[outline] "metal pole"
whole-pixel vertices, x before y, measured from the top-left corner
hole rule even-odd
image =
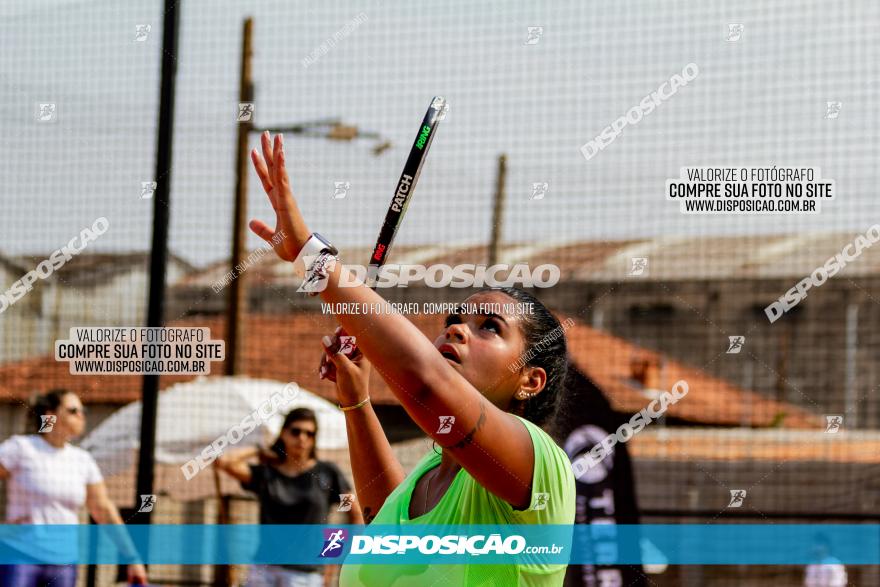
[[[498,160],[498,168],[497,179],[493,210],[493,222],[489,247],[489,266],[496,264],[498,257],[498,251],[502,237],[503,213],[505,194],[506,164],[506,154],[501,154]]]
[[[157,182],[153,210],[153,229],[150,262],[150,282],[148,298],[147,327],[162,326],[163,318],[169,218],[174,109],[179,13],[180,2],[176,0],[165,0],[162,48],[162,63],[155,182]],[[135,504],[141,504],[140,495],[153,494],[154,478],[154,460],[159,384],[159,375],[145,375],[143,379],[142,396],[142,406]],[[132,518],[136,523],[150,524],[151,512],[142,512]]]

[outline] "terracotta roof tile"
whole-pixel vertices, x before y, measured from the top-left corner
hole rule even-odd
[[[617,412],[634,413],[645,407],[653,399],[631,378],[630,363],[633,358],[643,358],[662,365],[660,389],[669,390],[676,381],[683,379],[688,383],[689,395],[670,407],[667,413],[671,417],[693,422],[709,423],[718,425],[764,427],[771,425],[778,418],[784,416],[783,423],[786,427],[803,428],[815,428],[820,425],[818,417],[794,405],[768,399],[757,393],[738,388],[720,379],[711,376],[697,368],[666,359],[660,354],[634,345],[622,339],[577,323],[566,334],[572,358],[578,366],[605,394]]]

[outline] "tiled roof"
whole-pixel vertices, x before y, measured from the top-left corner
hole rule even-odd
[[[733,426],[767,427],[784,414],[783,422],[786,427],[803,428],[815,428],[820,425],[817,417],[794,405],[768,399],[756,393],[736,387],[723,380],[707,374],[698,368],[665,358],[659,353],[641,348],[622,339],[584,325],[577,324],[566,332],[570,353],[581,370],[605,393],[616,412],[634,413],[645,407],[653,398],[631,379],[630,361],[636,358],[651,361],[662,366],[658,388],[669,391],[675,382],[684,379],[688,385],[688,394],[669,409],[668,416],[688,421]]]
[[[2,254],[0,254],[0,265],[6,268],[6,270],[10,272],[14,275],[18,275],[26,273],[28,269],[25,269],[21,266],[13,259]]]
[[[149,271],[150,252],[133,252],[101,253],[83,252],[72,257],[65,265],[63,284],[71,286],[88,285],[106,282],[119,275],[138,269]],[[26,267],[25,271],[32,269],[50,256],[51,252],[43,254],[31,255],[22,255],[11,258],[18,266]],[[169,260],[178,264],[187,272],[195,271],[195,267],[180,257],[169,252]]]
[[[767,399],[756,393],[735,387],[696,368],[672,361],[620,339],[577,322],[567,331],[570,353],[575,362],[605,393],[615,410],[625,413],[633,413],[647,406],[653,398],[630,378],[630,363],[634,357],[650,358],[663,363],[659,388],[668,390],[676,380],[685,379],[690,387],[688,395],[669,409],[668,417],[709,425],[767,427],[784,414],[783,425],[787,427],[819,427],[818,418],[793,405]],[[317,370],[322,352],[320,338],[334,330],[337,325],[333,317],[314,313],[299,313],[286,315],[250,315],[244,325],[246,341],[242,363],[242,375],[282,381],[294,381],[302,387],[328,399],[335,400],[334,384],[318,379]],[[102,375],[70,375],[67,362],[56,362],[51,355],[12,363],[0,367],[0,402],[23,402],[34,392],[59,387],[70,389],[80,395],[85,402],[125,404],[140,399],[141,376]],[[409,318],[432,340],[441,331],[443,317],[438,315],[416,315]],[[210,326],[212,339],[225,338],[225,320],[219,317],[175,322],[174,326]],[[378,404],[397,404],[397,400],[374,370],[371,383],[373,401]],[[163,389],[177,382],[192,379],[188,376],[162,376],[159,386]],[[213,375],[223,374],[223,364],[215,362],[210,369]]]

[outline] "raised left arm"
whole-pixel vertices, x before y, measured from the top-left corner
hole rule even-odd
[[[534,465],[534,450],[529,432],[517,418],[494,405],[449,364],[419,329],[403,315],[386,310],[371,314],[341,313],[336,318],[346,332],[357,338],[358,347],[376,368],[407,413],[422,430],[440,445],[487,490],[516,507],[523,508],[529,506]],[[276,137],[274,146],[266,132],[262,138],[263,156],[254,150],[252,157],[256,170],[276,214],[276,230],[258,220],[251,221],[250,226],[255,233],[272,245],[279,257],[288,261],[295,260],[311,234],[294,199],[286,169],[282,138]],[[381,296],[349,274],[347,281],[357,285],[342,287],[338,284],[343,272],[351,273],[343,264],[338,263],[330,270],[325,289],[320,292],[321,300],[332,304],[349,303],[358,307],[382,308],[388,303]],[[450,432],[439,430],[439,418],[455,422]]]

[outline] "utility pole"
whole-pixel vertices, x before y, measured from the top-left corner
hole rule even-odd
[[[503,212],[505,196],[506,164],[506,154],[500,154],[498,161],[498,166],[496,188],[494,196],[493,215],[491,234],[488,253],[489,260],[488,263],[491,266],[497,263],[500,244],[502,238]]]
[[[232,269],[234,273],[244,258],[246,235],[245,217],[247,210],[248,140],[253,128],[253,116],[250,120],[239,122],[237,141],[236,182],[231,259]],[[241,319],[245,311],[247,297],[244,276],[232,274],[236,277],[232,280],[227,313],[227,337],[226,346],[227,352],[225,372],[227,376],[236,375],[241,369],[241,352],[244,340]],[[243,32],[239,103],[253,103],[254,91],[251,71],[253,18],[248,18],[244,21]]]
[[[247,209],[248,140],[253,128],[253,113],[248,120],[239,121],[237,137],[235,198],[232,231],[231,269],[234,273],[227,308],[227,325],[225,375],[230,377],[238,374],[241,370],[244,344],[243,317],[246,310],[247,292],[244,272],[238,272],[244,259],[246,236],[245,216]],[[243,23],[240,78],[239,103],[253,103],[254,93],[251,62],[253,53],[252,46],[253,18],[249,17]],[[229,523],[229,498],[222,493],[220,474],[216,467],[212,467],[214,483],[218,501],[218,523],[224,525]],[[224,564],[215,566],[214,585],[218,587],[236,584],[235,568],[231,565]]]

